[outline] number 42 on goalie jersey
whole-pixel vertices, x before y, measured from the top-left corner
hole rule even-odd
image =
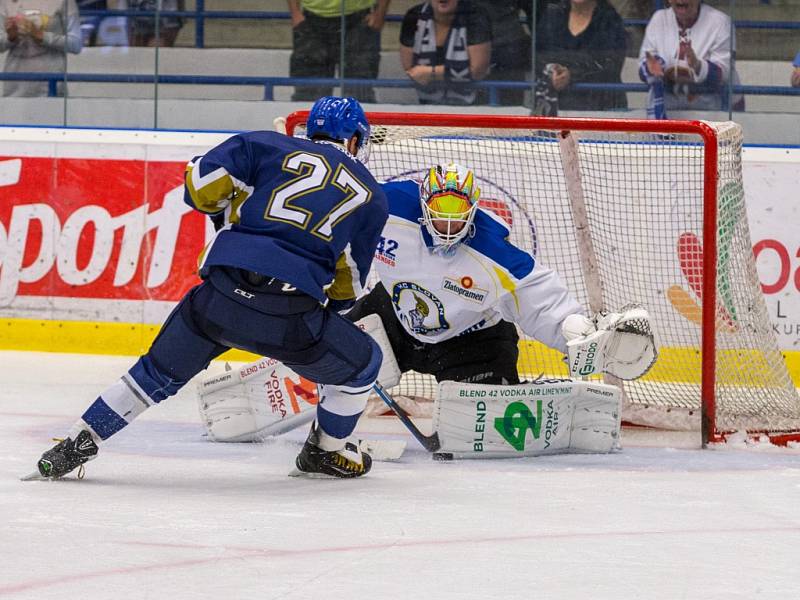
[[[185,201],[195,209],[215,216],[215,221],[224,223],[202,258],[202,266],[225,265],[238,267],[281,279],[323,302],[332,299],[345,302],[356,299],[365,283],[374,251],[387,216],[387,204],[383,191],[368,170],[338,145],[288,137],[274,132],[258,131],[235,136],[187,164]]]

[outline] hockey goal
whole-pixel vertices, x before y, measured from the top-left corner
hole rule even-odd
[[[378,179],[420,178],[423,169],[438,162],[456,161],[473,168],[482,188],[482,205],[510,223],[512,241],[558,272],[588,312],[618,308],[635,300],[651,311],[660,358],[644,379],[624,383],[624,421],[664,429],[701,430],[703,444],[720,440],[732,432],[767,433],[777,443],[800,439],[800,399],[777,346],[758,280],[745,208],[741,164],[742,131],[735,123],[391,113],[369,113],[373,131],[369,167]],[[567,375],[561,355],[528,338],[521,340],[519,370],[524,377]],[[432,378],[408,373],[394,393],[432,398],[436,388]],[[301,136],[307,113],[298,111],[286,119],[287,133]]]

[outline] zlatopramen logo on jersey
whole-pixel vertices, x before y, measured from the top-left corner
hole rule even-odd
[[[494,421],[494,427],[498,432],[512,447],[521,452],[525,450],[525,441],[527,430],[531,431],[535,440],[540,438],[543,413],[543,405],[542,400],[536,400],[536,416],[532,413],[530,408],[525,403],[517,401],[511,403],[507,406],[503,417],[497,417]]]

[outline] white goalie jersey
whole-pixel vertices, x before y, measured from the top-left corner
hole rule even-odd
[[[432,254],[433,243],[426,229],[418,224],[422,216],[418,184],[412,180],[382,184],[389,202],[389,218],[384,228],[373,265],[391,298],[395,312],[406,331],[421,342],[435,343],[497,324],[501,319],[515,323],[529,336],[566,354],[566,341],[561,332],[561,324],[569,314],[583,313],[583,309],[572,297],[557,274],[508,241],[509,229],[503,220],[483,208],[477,211],[471,234],[449,254]]]

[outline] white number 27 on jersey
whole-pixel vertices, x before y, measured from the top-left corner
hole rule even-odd
[[[324,156],[305,152],[289,154],[284,160],[282,170],[297,175],[274,190],[268,203],[264,218],[287,223],[306,230],[313,215],[311,211],[292,204],[298,198],[323,189],[330,183],[345,193],[344,199],[331,209],[312,229],[310,233],[328,241],[333,237],[333,227],[359,206],[370,200],[372,192],[341,163],[331,179],[331,168]]]

